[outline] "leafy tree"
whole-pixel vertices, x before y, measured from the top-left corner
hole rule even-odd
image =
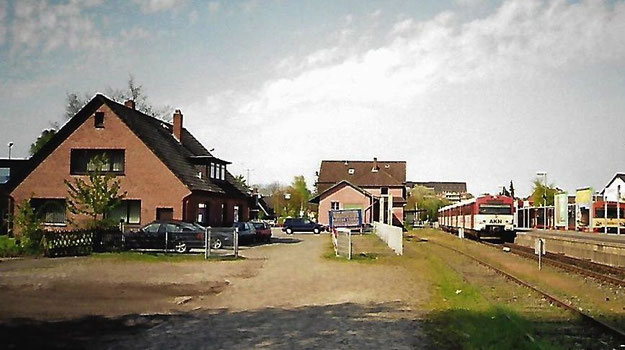
[[[124,89],[113,89],[109,87],[106,91],[106,93],[109,97],[117,102],[122,103],[127,100],[133,100],[135,103],[135,108],[140,111],[146,114],[165,121],[171,121],[171,116],[173,109],[171,106],[156,106],[151,103],[144,91],[144,87],[136,82],[134,76],[130,73],[126,88]]]
[[[509,189],[509,193],[512,198],[515,198],[515,191],[512,180],[511,179]]]
[[[310,210],[310,207],[308,202],[311,197],[311,193],[307,186],[304,176],[299,176],[295,176],[291,184],[286,192],[290,195],[290,199],[287,200],[287,211],[288,215],[293,216],[299,217],[302,212],[304,217],[307,217]]]
[[[543,182],[536,178],[533,182],[533,187],[532,198],[535,207],[543,206],[546,201],[546,206],[554,205],[554,197],[558,192],[554,184],[548,185],[544,184]]]
[[[56,134],[56,130],[54,129],[45,129],[47,130],[43,130],[41,134],[34,143],[32,143],[30,147],[29,152],[31,156],[38,152],[47,142],[51,140],[54,135]]]
[[[418,214],[421,220],[429,219],[433,221],[437,220],[438,214],[438,209],[450,203],[447,199],[437,195],[433,189],[424,186],[416,185],[410,191],[410,195],[407,200],[407,204],[406,208],[409,210],[419,209],[424,210]]]
[[[501,190],[500,195],[504,196],[508,196],[508,197],[510,196],[510,192],[505,188],[507,187],[502,187],[502,192]]]
[[[248,188],[246,181],[246,178],[242,175],[238,175],[234,177],[235,182],[241,186],[245,188]]]
[[[19,246],[23,248],[30,253],[34,253],[39,251],[41,247],[43,218],[37,214],[32,207],[29,199],[24,199],[20,205],[18,205],[16,213],[13,219],[16,229],[16,240],[19,241]]]
[[[79,177],[74,179],[73,182],[65,180],[70,198],[68,201],[68,208],[70,212],[76,215],[86,215],[91,219],[87,224],[88,227],[108,227],[113,226],[117,223],[105,219],[105,215],[117,207],[126,195],[126,193],[121,193],[119,182],[113,174],[103,172],[102,169],[108,168],[109,160],[104,156],[96,156],[88,163],[88,182]]]

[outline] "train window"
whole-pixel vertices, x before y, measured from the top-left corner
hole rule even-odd
[[[480,205],[479,208],[479,214],[494,215],[511,214],[511,206],[507,205]]]

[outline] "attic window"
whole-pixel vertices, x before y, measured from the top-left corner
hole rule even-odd
[[[376,173],[377,171],[378,173],[379,169],[378,167],[373,167],[371,171],[372,172]]]
[[[349,168],[348,171],[349,174],[352,175],[355,173],[355,169],[353,168]]]
[[[390,167],[390,164],[386,164],[385,167],[387,169],[391,168]]]
[[[104,112],[96,112],[94,118],[94,127],[97,128],[104,128]]]

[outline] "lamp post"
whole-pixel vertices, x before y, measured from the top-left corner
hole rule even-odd
[[[547,192],[546,194],[547,186],[547,172],[542,171],[544,172],[537,172],[536,175],[539,176],[543,176],[543,184],[545,192],[543,195],[543,205],[544,218],[543,223],[544,223],[543,227],[543,231],[547,229],[547,210],[546,206]]]
[[[9,142],[8,145],[8,159],[11,160],[11,154],[12,148],[14,144],[13,142]]]

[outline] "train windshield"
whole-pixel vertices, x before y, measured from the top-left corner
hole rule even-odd
[[[479,214],[496,215],[511,214],[511,206],[509,205],[500,205],[488,204],[486,205],[480,205],[479,208]]]

